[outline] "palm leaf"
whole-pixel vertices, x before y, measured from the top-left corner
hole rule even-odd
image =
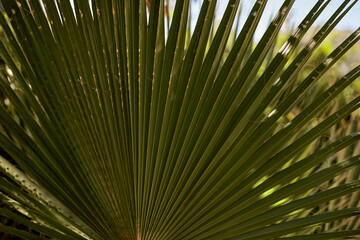
[[[318,82],[360,39],[360,28],[352,33],[306,76],[300,75],[311,56],[357,1],[345,0],[309,40],[304,38],[331,0],[318,0],[277,53],[275,43],[279,40],[280,30],[295,0],[285,0],[262,37],[252,50],[254,35],[268,0],[256,1],[242,28],[238,33],[240,0],[229,0],[219,25],[215,25],[217,1],[203,1],[194,29],[190,29],[194,16],[190,14],[191,0],[176,1],[173,9],[169,10],[170,2],[162,0],[76,1],[18,0],[14,1],[0,1],[3,7],[0,18],[3,34],[0,43],[0,54],[8,71],[0,71],[0,127],[1,202],[15,210],[0,210],[1,215],[43,234],[37,235],[10,226],[0,225],[1,231],[26,239],[43,239],[47,236],[56,239],[338,239],[359,234],[359,135],[356,111],[360,106],[360,96],[356,94],[340,107],[331,109],[331,104],[360,77],[360,64],[331,85],[317,88],[317,95],[307,100],[306,95]],[[324,144],[314,148],[316,141],[326,134],[339,131],[350,114],[354,120],[344,137],[334,133]]]

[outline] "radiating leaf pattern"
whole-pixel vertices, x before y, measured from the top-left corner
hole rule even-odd
[[[195,28],[190,30],[192,0],[175,1],[174,9],[169,9],[169,0],[94,0],[90,1],[48,0],[1,0],[2,8],[0,19],[2,30],[0,53],[5,65],[0,72],[0,130],[1,202],[16,210],[1,209],[0,214],[43,234],[38,235],[2,224],[0,230],[27,239],[44,239],[46,235],[54,239],[338,239],[360,234],[359,117],[355,112],[360,106],[360,97],[357,93],[347,102],[337,107],[329,107],[342,91],[357,81],[360,75],[360,64],[326,88],[318,88],[317,94],[308,100],[306,95],[339,59],[360,40],[360,27],[352,33],[306,76],[299,80],[300,73],[314,52],[351,8],[358,5],[357,0],[344,0],[310,40],[303,38],[331,0],[318,0],[277,53],[274,48],[279,32],[296,0],[285,0],[260,40],[255,43],[253,38],[265,8],[271,1],[257,0],[240,30],[239,25],[240,0],[229,0],[220,22],[215,27],[217,0],[202,1]],[[329,139],[321,138],[330,133]]]

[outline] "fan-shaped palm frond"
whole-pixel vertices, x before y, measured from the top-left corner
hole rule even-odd
[[[0,18],[3,34],[0,51],[5,67],[0,72],[0,92],[4,97],[0,105],[1,187],[1,201],[17,211],[1,209],[0,214],[43,234],[39,235],[1,224],[0,230],[28,239],[42,239],[46,236],[56,239],[338,239],[360,234],[359,202],[359,149],[358,116],[352,113],[360,107],[360,97],[357,92],[349,101],[336,108],[329,108],[334,99],[360,76],[360,64],[326,88],[317,88],[316,96],[310,98],[306,95],[327,72],[360,38],[360,28],[352,33],[306,76],[299,79],[300,73],[317,48],[357,1],[344,0],[308,42],[304,36],[331,0],[318,0],[277,53],[274,46],[280,30],[295,0],[285,0],[260,40],[255,43],[253,37],[268,0],[256,0],[241,30],[233,34],[233,25],[239,26],[237,16],[240,0],[229,0],[220,23],[215,27],[216,1],[203,1],[195,28],[189,32],[191,0],[176,1],[174,8],[165,13],[165,0],[124,0],[87,1],[51,0],[2,0],[3,11]],[[350,114],[352,123],[342,138],[334,132],[341,131]],[[326,133],[331,137],[321,140]]]

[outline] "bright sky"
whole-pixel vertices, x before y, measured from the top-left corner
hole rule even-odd
[[[290,25],[295,28],[301,21],[315,4],[317,2],[314,0],[296,0],[289,14],[288,18],[290,21]],[[262,19],[259,24],[258,30],[255,37],[257,39],[259,39],[264,31],[265,31],[272,16],[273,17],[284,1],[282,0],[268,0],[268,3],[265,9]],[[335,28],[340,29],[354,30],[360,26],[360,2],[358,2],[349,12]],[[342,4],[343,0],[332,0],[317,20],[314,25],[324,23],[331,14]],[[253,5],[256,0],[242,0],[241,3],[243,7],[241,22],[244,22]],[[218,0],[218,8],[217,10],[218,16],[222,16],[222,14],[228,2],[227,0]],[[198,13],[200,8],[201,0],[197,0],[191,12],[195,15],[199,14]]]

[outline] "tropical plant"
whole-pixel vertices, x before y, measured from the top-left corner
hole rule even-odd
[[[72,2],[68,0],[1,0],[3,8],[0,20],[4,36],[0,43],[0,54],[6,65],[6,71],[0,71],[0,89],[8,102],[0,105],[0,146],[7,155],[0,156],[1,176],[1,201],[16,211],[1,209],[0,214],[43,234],[39,235],[2,224],[0,230],[27,239],[197,239],[342,239],[360,234],[359,202],[359,150],[358,115],[353,113],[360,107],[360,96],[356,95],[338,108],[329,107],[340,93],[360,76],[360,64],[326,89],[319,88],[315,97],[309,98],[307,94],[326,73],[360,38],[360,28],[353,32],[304,78],[299,81],[298,76],[316,49],[357,1],[345,0],[303,47],[299,43],[331,0],[319,0],[275,55],[270,54],[280,30],[295,0],[285,0],[260,41],[252,48],[254,34],[268,0],[257,0],[241,30],[233,41],[229,41],[239,7],[239,0],[229,0],[221,21],[215,31],[214,20],[216,1],[203,1],[195,29],[189,30],[191,0],[176,1],[173,11],[165,16],[165,0],[81,0]],[[229,42],[232,48],[225,54]]]

